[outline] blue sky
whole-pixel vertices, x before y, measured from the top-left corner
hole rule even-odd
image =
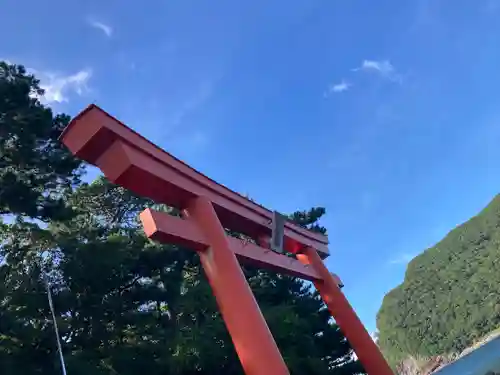
[[[449,230],[476,213],[500,191],[500,23],[500,0],[400,0],[371,2],[358,0],[232,1],[173,0],[143,2],[105,1],[27,1],[4,0],[0,17],[0,58],[25,65],[37,73],[47,91],[46,100],[54,109],[74,115],[93,101],[169,151],[215,179],[269,207],[286,212],[322,204],[328,211],[322,223],[328,227],[332,254],[326,263],[344,280],[346,294],[370,331],[375,331],[375,316],[384,294],[402,281],[407,261],[444,236]]]

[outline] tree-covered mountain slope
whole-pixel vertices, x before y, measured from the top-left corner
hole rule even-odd
[[[415,258],[409,263],[403,283],[388,293],[385,297],[377,317],[377,324],[379,332],[379,344],[391,363],[395,364],[407,356],[426,357],[461,351],[500,325],[500,194],[491,203],[476,216],[451,231],[444,239]]]

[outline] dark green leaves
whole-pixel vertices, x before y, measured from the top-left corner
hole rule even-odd
[[[20,215],[47,220],[60,215],[57,209],[62,207],[59,201],[63,192],[79,181],[81,163],[67,152],[56,139],[69,121],[69,117],[65,115],[55,115],[37,99],[44,91],[40,89],[38,80],[32,75],[28,74],[23,66],[8,64],[0,61],[0,214],[9,214]]]

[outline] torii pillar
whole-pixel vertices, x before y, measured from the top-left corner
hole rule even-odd
[[[61,140],[74,155],[99,168],[109,180],[130,190],[136,194],[179,209],[183,212],[183,219],[149,209],[142,212],[140,216],[146,235],[153,240],[185,246],[198,252],[203,267],[246,375],[290,375],[288,370],[238,262],[249,263],[312,281],[320,293],[323,300],[369,375],[394,375],[383,356],[340,289],[340,280],[328,271],[322,260],[329,255],[327,237],[307,230],[287,221],[283,227],[283,249],[297,256],[293,258],[268,250],[271,233],[272,212],[217,183],[161,149],[95,105],[91,105],[74,118],[61,135]],[[256,240],[257,244],[226,236],[225,229],[236,231]]]

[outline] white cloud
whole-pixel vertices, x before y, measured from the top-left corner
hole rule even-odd
[[[88,82],[93,72],[89,69],[85,69],[71,75],[65,75],[50,73],[34,72],[40,80],[40,86],[45,92],[41,100],[46,103],[51,103],[56,102],[60,103],[69,101],[68,96],[72,93],[76,93],[77,95],[81,95],[88,91]]]
[[[352,84],[344,80],[340,82],[335,84],[330,85],[324,95],[324,97],[327,97],[335,93],[341,93],[346,91],[349,90],[352,85]]]
[[[90,26],[103,32],[107,37],[111,37],[113,33],[113,28],[109,25],[95,20],[89,19],[88,22]]]
[[[389,264],[393,265],[397,265],[408,264],[415,256],[414,254],[408,253],[404,253],[397,255],[397,256],[389,261]]]
[[[401,83],[402,78],[397,72],[395,68],[389,60],[364,60],[360,67],[353,69],[353,71],[358,71],[373,72],[378,74],[385,78],[389,79],[389,80]]]
[[[69,75],[43,70],[33,68],[28,65],[24,65],[28,73],[34,75],[40,82],[39,87],[44,90],[44,95],[39,98],[41,102],[48,104],[56,102],[59,103],[68,102],[71,95],[74,94],[81,96],[90,91],[88,83],[92,75],[92,70],[88,68]],[[24,64],[12,60],[0,58],[0,61],[4,61],[8,64]],[[32,93],[32,97],[38,97],[37,93]]]
[[[382,74],[390,74],[394,72],[394,68],[390,61],[386,60],[381,61],[369,60],[364,60],[362,64],[361,69],[366,70],[374,70],[378,71]]]
[[[341,82],[330,86],[329,90],[330,92],[339,93],[346,91],[352,86],[351,84],[345,81],[343,81]]]

